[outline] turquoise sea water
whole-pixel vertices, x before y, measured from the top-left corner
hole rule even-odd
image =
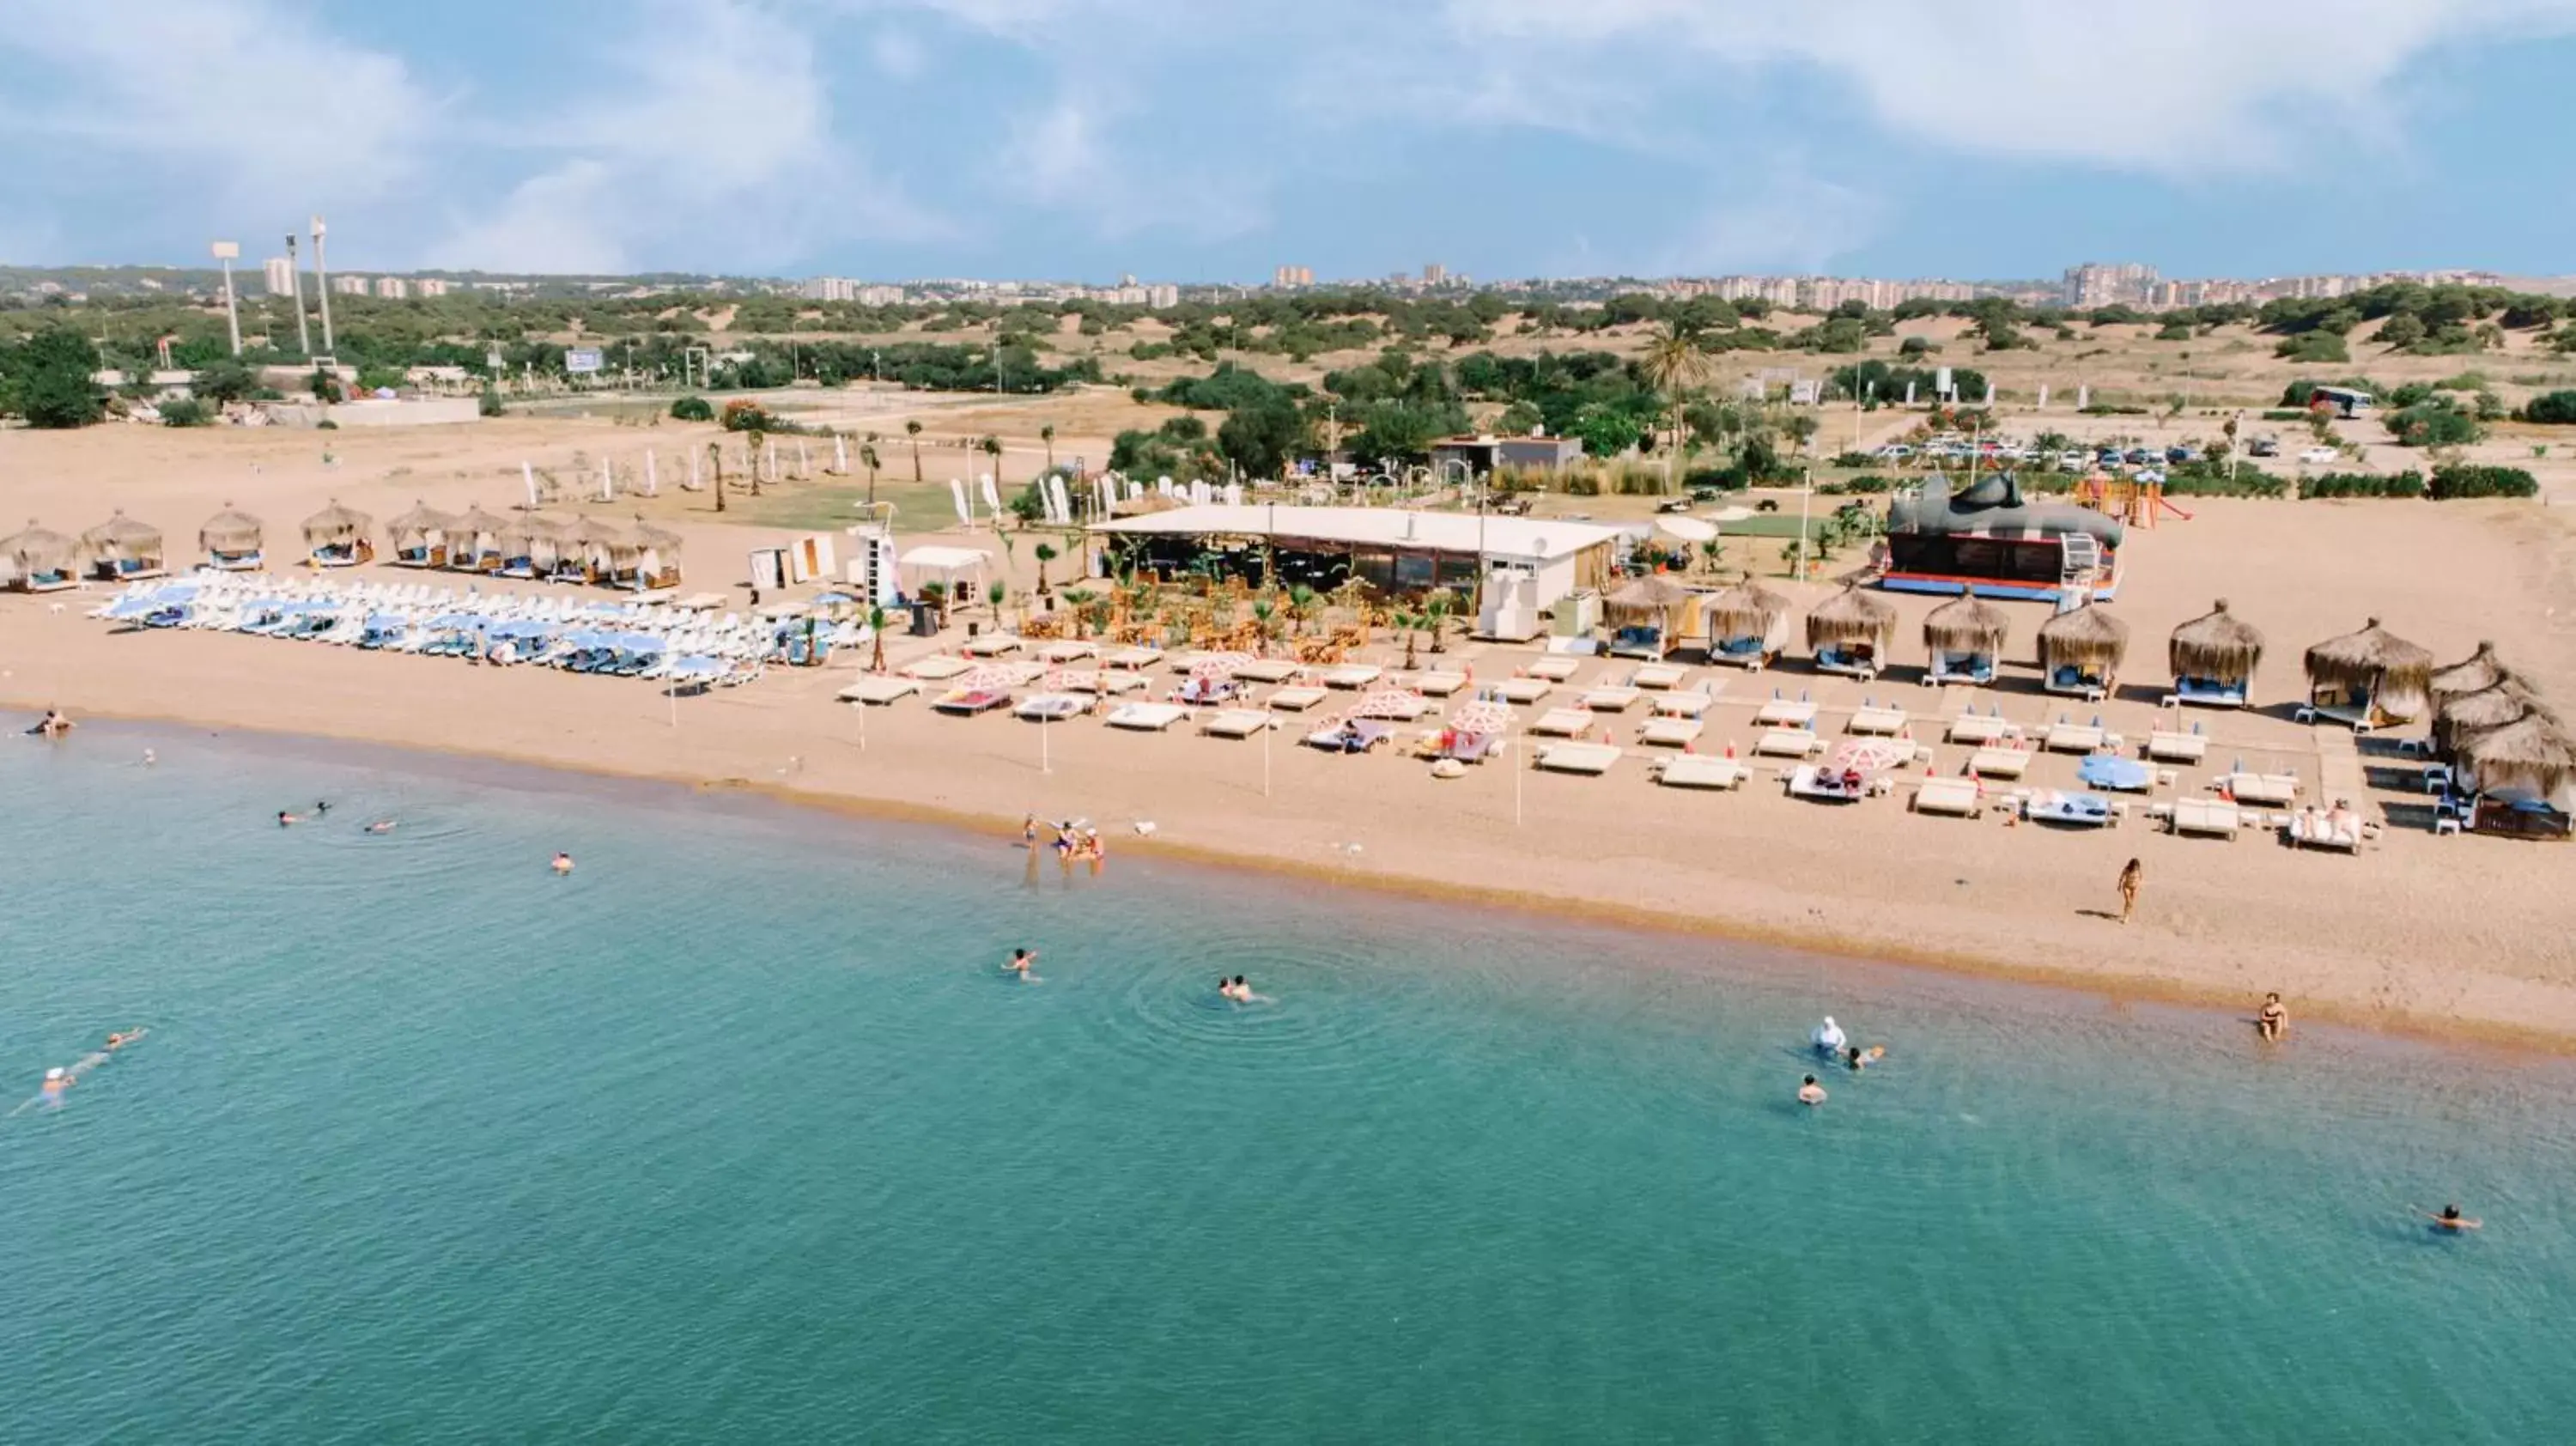
[[[0,1107],[127,1024],[154,1031],[46,1109],[0,1120],[0,1285],[17,1341],[0,1374],[0,1438],[12,1441],[1435,1441],[2524,1442],[2563,1438],[2576,1395],[2576,1070],[2318,1030],[2268,1052],[2234,1019],[1445,908],[1116,856],[1097,880],[958,834],[304,744],[90,728],[67,747],[0,744]],[[1825,1011],[1893,1055],[1814,1112],[1792,1104],[1805,1030]],[[2490,1223],[2480,1236],[2436,1240],[2404,1210],[2457,1198]],[[1004,981],[994,966],[1019,943],[1041,949],[1037,986]],[[1216,976],[1242,971],[1273,1004],[1216,1002]],[[274,812],[321,797],[328,820],[280,831]]]

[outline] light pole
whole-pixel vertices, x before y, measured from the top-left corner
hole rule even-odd
[[[312,356],[307,316],[301,300],[300,271],[297,260],[298,237],[289,232],[285,237],[290,279],[290,293],[294,307],[298,330],[299,352],[309,360]]]
[[[329,288],[325,258],[325,244],[326,228],[324,219],[317,214],[311,218],[311,230],[325,354],[336,356],[330,305],[328,300]]]
[[[212,254],[221,264],[231,354],[238,359],[241,352],[241,341],[236,299],[232,278],[231,261],[239,256],[240,248],[237,242],[219,241],[212,243]]]

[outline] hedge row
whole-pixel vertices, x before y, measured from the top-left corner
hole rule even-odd
[[[2300,484],[2299,495],[2304,498],[2328,499],[2349,498],[2422,498],[2428,488],[2422,474],[2411,469],[2397,474],[2331,472],[2304,479]]]

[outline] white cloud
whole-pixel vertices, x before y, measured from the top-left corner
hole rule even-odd
[[[1765,178],[1720,181],[1695,218],[1662,250],[1627,268],[1645,274],[1709,274],[1770,271],[1818,273],[1828,271],[1831,260],[1866,241],[1883,220],[1884,203],[1870,194],[1820,180],[1789,165]]]
[[[926,65],[927,55],[920,42],[907,31],[892,26],[877,31],[870,43],[870,55],[879,72],[891,79],[909,80],[918,76]]]

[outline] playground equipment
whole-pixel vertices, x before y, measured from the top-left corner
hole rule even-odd
[[[2192,514],[2172,504],[2165,496],[2161,479],[2094,474],[2076,484],[2075,499],[2078,503],[2122,521],[2125,525],[2153,530],[2160,514],[2168,512],[2185,521],[2192,520]]]

